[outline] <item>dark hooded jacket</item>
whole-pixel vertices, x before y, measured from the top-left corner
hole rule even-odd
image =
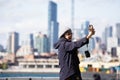
[[[77,49],[81,47],[86,44],[88,44],[89,40],[85,37],[77,41],[73,42],[68,40],[63,37],[61,38],[60,38],[58,42],[54,44],[54,48],[57,49],[58,49],[58,55],[60,70],[60,80],[64,80],[74,74],[80,70],[76,69],[77,66],[79,66],[79,59],[77,55],[78,53]]]

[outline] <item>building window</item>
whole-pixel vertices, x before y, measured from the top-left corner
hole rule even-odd
[[[52,65],[46,65],[46,68],[52,68]]]
[[[23,68],[27,68],[27,65],[23,65]]]
[[[37,65],[37,68],[43,68],[43,65]]]
[[[54,65],[54,68],[59,68],[59,65]]]
[[[29,68],[35,68],[35,65],[29,65]]]

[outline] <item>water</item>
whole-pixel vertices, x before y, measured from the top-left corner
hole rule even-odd
[[[59,74],[57,73],[0,73],[0,76],[1,78],[6,77],[59,77]]]
[[[24,73],[21,72],[17,73],[7,73],[1,72],[0,75],[0,80],[5,80],[3,79],[7,80],[5,79],[8,78],[8,80],[29,80],[27,79],[32,78],[32,80],[59,80],[59,73],[26,73],[28,72]],[[120,80],[120,75],[118,76],[115,75],[117,74],[111,74],[99,73],[102,79],[100,80]],[[92,72],[85,72],[87,73],[82,73],[82,76],[83,80],[94,80],[93,77],[93,75],[96,73]]]

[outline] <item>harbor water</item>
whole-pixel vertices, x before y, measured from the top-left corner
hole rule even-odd
[[[59,74],[57,73],[0,73],[0,80],[59,80]],[[82,76],[83,80],[94,80],[94,79],[93,75],[95,74],[99,74],[101,78],[101,80],[120,80],[120,75],[115,74],[111,74],[99,73],[89,72],[85,72],[87,73],[82,73]]]

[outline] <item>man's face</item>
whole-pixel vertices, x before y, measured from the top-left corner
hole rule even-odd
[[[68,32],[65,34],[65,38],[69,40],[72,40],[72,32]]]

